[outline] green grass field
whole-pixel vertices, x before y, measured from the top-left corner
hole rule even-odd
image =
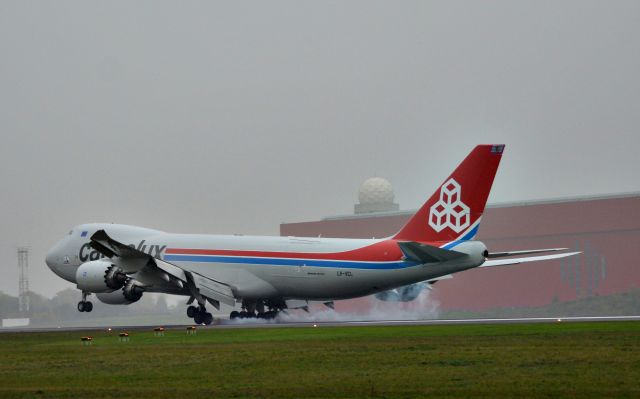
[[[0,334],[0,397],[64,397],[85,398],[108,397],[287,397],[291,398],[310,397],[516,397],[640,397],[640,322],[599,322],[490,325],[442,325],[420,326],[228,329],[200,329],[196,336],[187,336],[184,330],[167,330],[165,337],[155,337],[152,332],[132,332],[130,343],[119,343],[116,330],[111,337],[105,330],[86,333],[71,332]],[[88,334],[95,338],[91,346],[82,346],[79,337]]]

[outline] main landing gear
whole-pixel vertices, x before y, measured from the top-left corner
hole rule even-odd
[[[86,300],[86,297],[91,294],[90,293],[84,292],[82,292],[82,300],[78,303],[77,308],[79,312],[91,312],[93,308],[93,306],[92,302]]]
[[[270,300],[249,301],[245,300],[242,304],[242,311],[232,311],[230,314],[230,319],[241,319],[250,318],[267,319],[267,320],[276,318],[280,310],[283,309],[283,305],[278,302]]]
[[[260,312],[256,313],[243,310],[239,312],[237,311],[232,311],[230,314],[230,319],[241,319],[250,318],[267,319],[265,320],[273,319],[277,317],[278,311],[274,310],[270,310],[265,312]]]
[[[197,307],[192,305],[187,308],[187,316],[194,319],[194,324],[201,324],[210,325],[213,321],[213,317],[211,313],[207,312],[204,306],[199,306]]]

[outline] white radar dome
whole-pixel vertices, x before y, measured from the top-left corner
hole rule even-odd
[[[373,177],[366,180],[359,189],[358,196],[360,204],[364,205],[375,204],[393,204],[395,195],[394,194],[393,188],[389,181],[380,177]]]

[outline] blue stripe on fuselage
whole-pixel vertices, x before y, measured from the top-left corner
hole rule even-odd
[[[306,266],[336,268],[371,269],[399,269],[417,265],[419,263],[406,261],[390,262],[358,262],[335,260],[300,259],[290,258],[269,258],[247,257],[218,256],[188,255],[168,254],[164,256],[164,260],[170,262],[192,262],[215,263],[257,264],[279,266]]]
[[[465,241],[467,241],[473,238],[476,234],[479,228],[479,224],[475,226],[475,227],[462,237],[457,240],[450,243],[442,247],[444,249],[450,249]]]

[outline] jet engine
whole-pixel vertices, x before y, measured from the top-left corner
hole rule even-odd
[[[124,298],[132,302],[136,302],[141,298],[144,291],[144,288],[139,285],[137,281],[133,279],[129,279],[125,285],[122,290],[122,294]]]
[[[125,286],[121,289],[116,291],[105,293],[97,293],[96,295],[99,300],[104,303],[112,305],[128,305],[138,301],[142,296],[143,291],[142,287],[136,285],[134,280],[129,280]]]
[[[119,289],[123,287],[127,281],[128,277],[124,271],[118,267],[107,261],[101,260],[97,260],[84,263],[77,268],[76,273],[76,281],[78,289],[89,292],[98,293],[108,293]]]
[[[382,292],[375,294],[375,297],[379,300],[393,302],[409,302],[415,300],[424,289],[428,288],[428,284],[423,282],[413,284]]]

